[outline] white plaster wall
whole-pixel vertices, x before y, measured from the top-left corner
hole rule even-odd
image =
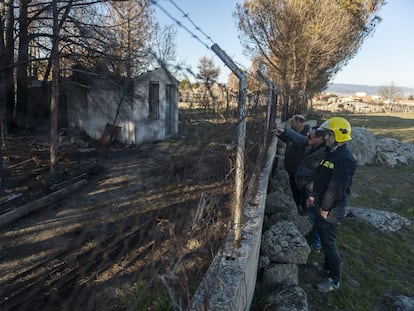
[[[166,84],[175,84],[177,88],[177,81],[172,79],[164,70],[160,69],[143,75],[135,79],[132,93],[124,97],[115,125],[122,127],[116,139],[122,142],[132,144],[137,144],[149,141],[162,140],[166,138],[165,120],[166,114]],[[116,113],[117,107],[123,92],[122,87],[100,80],[92,81],[93,87],[81,90],[77,87],[73,86],[68,88],[68,114],[69,124],[71,127],[82,128],[91,137],[98,140],[102,137],[107,123],[113,124]],[[159,112],[159,120],[153,120],[149,118],[148,95],[150,81],[159,81],[159,99],[160,103]],[[178,89],[176,89],[176,101],[172,108],[171,115],[171,135],[178,134]]]

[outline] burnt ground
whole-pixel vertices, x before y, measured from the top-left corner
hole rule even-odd
[[[0,200],[0,216],[45,197],[80,180],[86,180],[86,184],[76,191],[64,194],[62,198],[0,227],[0,310],[149,310],[161,310],[172,309],[168,297],[174,297],[173,303],[185,309],[228,230],[230,219],[229,203],[232,186],[232,165],[226,145],[211,144],[188,138],[200,128],[198,124],[190,124],[189,130],[180,132],[183,136],[174,140],[131,146],[116,143],[107,148],[75,131],[63,133],[60,137],[59,160],[56,173],[52,178],[49,171],[48,137],[31,135],[8,137],[3,146],[4,185]],[[222,137],[223,129],[215,126],[217,133],[209,137]],[[195,221],[196,210],[203,206],[202,216]]]

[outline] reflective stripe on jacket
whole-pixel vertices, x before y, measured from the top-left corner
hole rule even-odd
[[[352,179],[356,168],[356,161],[345,144],[328,153],[325,159],[321,160],[319,171],[314,183],[312,194],[316,200],[316,205],[326,211],[329,211],[328,221],[333,222],[338,222],[345,216],[345,207],[352,183]]]

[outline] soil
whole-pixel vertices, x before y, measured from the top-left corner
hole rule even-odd
[[[65,194],[62,198],[0,227],[0,310],[168,310],[180,306],[185,309],[228,230],[230,219],[229,203],[232,183],[228,176],[232,169],[225,146],[209,146],[185,143],[181,139],[130,146],[117,143],[107,147],[87,138],[80,132],[66,132],[60,134],[59,161],[54,175],[50,174],[48,137],[42,136],[22,135],[6,139],[2,149],[4,171],[3,192],[0,198],[0,217],[38,199],[43,198],[80,180],[86,180],[86,184],[76,191]],[[202,211],[197,219],[196,211]]]

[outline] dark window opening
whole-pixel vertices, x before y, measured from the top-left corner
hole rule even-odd
[[[158,120],[160,118],[159,113],[159,82],[157,81],[150,81],[149,84],[149,115],[150,119],[154,120]]]

